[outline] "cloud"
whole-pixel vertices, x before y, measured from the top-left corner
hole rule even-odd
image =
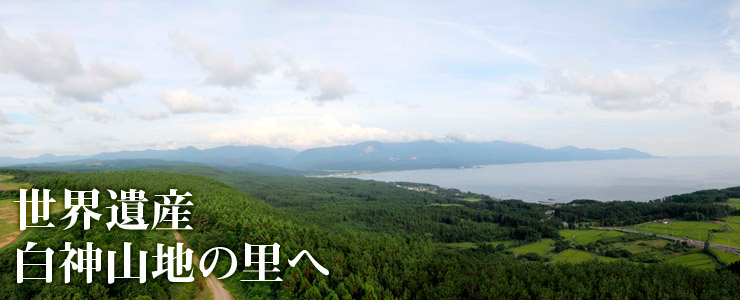
[[[451,132],[446,135],[443,140],[445,142],[478,142],[487,141],[487,139],[483,139],[477,136],[467,132],[457,131],[453,132]]]
[[[721,115],[729,113],[735,110],[737,110],[736,109],[730,101],[716,101],[712,103],[711,108],[711,112],[716,115]]]
[[[316,94],[311,99],[320,102],[335,100],[341,100],[351,94],[356,92],[355,88],[350,85],[347,78],[344,74],[337,71],[329,70],[312,69],[308,70],[301,70],[293,64],[285,76],[296,81],[298,90],[315,90]]]
[[[137,108],[132,110],[127,110],[130,116],[134,117],[141,120],[150,121],[162,119],[168,117],[170,114],[166,111],[150,108]]]
[[[177,50],[188,53],[193,55],[195,59],[203,70],[208,73],[207,82],[227,87],[247,87],[254,88],[258,77],[272,73],[275,68],[272,57],[266,50],[258,46],[254,46],[248,49],[251,59],[249,62],[241,64],[236,62],[235,54],[230,51],[213,49],[208,45],[194,38],[181,34],[177,31],[173,31],[168,34]]]
[[[83,105],[81,110],[85,116],[97,122],[106,123],[117,118],[114,114],[107,110],[96,105],[91,103],[88,103]]]
[[[736,132],[740,131],[740,123],[734,121],[728,120],[721,120],[718,122],[718,126],[730,132]]]
[[[210,112],[217,113],[232,113],[238,110],[233,100],[222,98],[217,98],[212,101],[216,104],[211,104],[202,97],[190,93],[184,89],[177,89],[175,90],[165,91],[159,96],[162,101],[169,109],[172,113],[177,114],[202,113]]]
[[[586,96],[590,99],[591,104],[599,109],[611,111],[626,111],[630,112],[658,108],[664,108],[671,104],[683,101],[685,97],[686,80],[696,73],[691,70],[680,70],[673,75],[659,80],[646,76],[637,74],[632,74],[616,69],[604,74],[592,75],[580,70],[551,66],[547,68],[549,76],[545,93],[557,92],[569,95]]]
[[[1,111],[0,112],[0,125],[10,124],[11,123],[8,117]]]
[[[532,98],[540,92],[538,87],[534,83],[530,81],[519,81],[514,88],[518,91],[517,96],[516,94],[515,99],[520,100],[526,100]]]
[[[15,126],[10,126],[5,128],[4,132],[9,135],[19,136],[20,135],[29,135],[33,133],[34,132],[32,128],[28,126],[14,125]]]
[[[0,134],[0,144],[11,143],[17,143],[20,141],[16,136],[6,135]]]
[[[739,40],[733,39],[728,39],[726,44],[730,49],[731,53],[736,54],[740,54],[740,42],[737,41]]]
[[[62,37],[46,33],[38,34],[35,40],[18,40],[11,38],[0,26],[0,71],[19,75],[32,82],[39,84],[52,86],[57,96],[64,98],[69,98],[84,102],[101,102],[103,95],[116,89],[127,87],[141,80],[141,74],[137,71],[126,69],[116,65],[107,65],[97,60],[93,60],[86,69],[80,61],[73,42]]]
[[[278,147],[294,147],[301,148],[327,146],[342,145],[371,140],[388,141],[405,141],[440,138],[431,134],[425,133],[414,133],[403,131],[390,131],[385,129],[373,127],[364,127],[358,124],[344,125],[331,115],[316,118],[292,116],[276,117],[265,117],[254,120],[244,120],[236,122],[231,122],[220,128],[230,128],[225,130],[214,129],[209,136],[210,141],[216,144],[249,145],[264,145]]]
[[[89,71],[79,75],[69,77],[55,84],[55,89],[58,95],[69,97],[84,102],[96,102],[101,100],[104,94],[115,89],[127,87],[137,82],[142,79],[141,74],[137,71],[126,69],[114,64],[106,65],[97,60],[93,60],[89,66]]]

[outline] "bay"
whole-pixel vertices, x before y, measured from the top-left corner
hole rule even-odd
[[[620,200],[647,201],[671,195],[693,192],[699,190],[740,186],[740,157],[707,157],[705,158],[660,158],[617,160],[554,162],[490,165],[461,169],[432,169],[371,173],[348,176],[355,178],[391,182],[403,181],[408,182],[426,183],[489,195],[501,199],[519,199],[529,202],[549,201],[556,202],[566,202],[576,199],[591,199],[603,201]]]

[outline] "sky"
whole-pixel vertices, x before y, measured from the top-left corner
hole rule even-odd
[[[242,1],[210,3],[194,1],[77,1],[72,2],[0,1],[0,155],[24,158],[45,154],[80,155],[122,150],[173,149],[190,146],[208,148],[226,145],[261,145],[297,149],[351,144],[369,140],[390,141],[438,140],[447,142],[504,140],[554,148],[570,145],[598,149],[632,148],[663,156],[740,155],[740,1],[634,1]]]

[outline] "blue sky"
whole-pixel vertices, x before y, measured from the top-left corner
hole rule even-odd
[[[397,141],[421,140],[517,141],[550,148],[570,145],[602,149],[630,147],[666,156],[735,155],[740,153],[740,1],[531,1],[385,2],[349,3],[342,1],[258,1],[165,3],[80,1],[72,3],[3,2],[0,11],[0,156],[28,157],[43,154],[91,154],[105,151],[178,148],[188,146],[206,148],[224,145],[263,145],[298,149],[355,143],[366,140]]]

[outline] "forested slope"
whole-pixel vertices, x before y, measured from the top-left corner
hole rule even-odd
[[[37,188],[115,190],[135,188],[146,190],[148,195],[160,194],[172,188],[192,192],[194,205],[192,223],[194,230],[181,232],[190,245],[199,253],[216,246],[233,249],[242,262],[244,244],[281,244],[280,275],[286,281],[271,283],[239,282],[252,274],[239,272],[225,281],[226,286],[237,298],[326,299],[542,299],[736,299],[740,297],[740,277],[728,271],[699,271],[676,265],[657,264],[643,265],[620,263],[548,264],[523,260],[495,247],[457,250],[444,246],[445,241],[478,236],[482,240],[489,230],[496,233],[490,238],[537,238],[550,233],[537,231],[557,225],[538,220],[544,209],[515,201],[479,200],[466,205],[441,193],[406,198],[423,193],[369,183],[366,187],[352,181],[293,180],[276,177],[264,181],[239,179],[232,183],[267,200],[256,199],[222,182],[198,176],[168,173],[140,172],[114,172],[89,174],[68,174],[47,178],[35,184]],[[153,232],[107,231],[102,220],[90,230],[34,230],[22,240],[0,250],[0,268],[4,277],[0,289],[10,299],[50,299],[51,291],[62,291],[71,297],[124,299],[146,294],[156,299],[186,297],[194,288],[157,281],[141,285],[137,282],[124,282],[106,285],[104,273],[97,274],[95,286],[80,281],[67,285],[55,278],[55,283],[31,282],[15,284],[15,248],[29,240],[38,241],[41,246],[59,249],[63,241],[90,241],[113,248],[119,243],[129,240],[148,250],[158,240],[174,243],[169,236]],[[319,274],[305,258],[293,269],[285,262],[305,248],[331,273],[327,276]],[[343,214],[331,207],[345,207],[350,213]],[[434,233],[447,231],[459,233],[448,236]],[[400,222],[410,222],[408,226],[394,227]],[[223,274],[226,267],[220,264],[218,274]],[[232,176],[215,172],[213,176]],[[517,232],[523,232],[524,236],[512,236]],[[311,216],[310,211],[316,211],[319,216]]]

